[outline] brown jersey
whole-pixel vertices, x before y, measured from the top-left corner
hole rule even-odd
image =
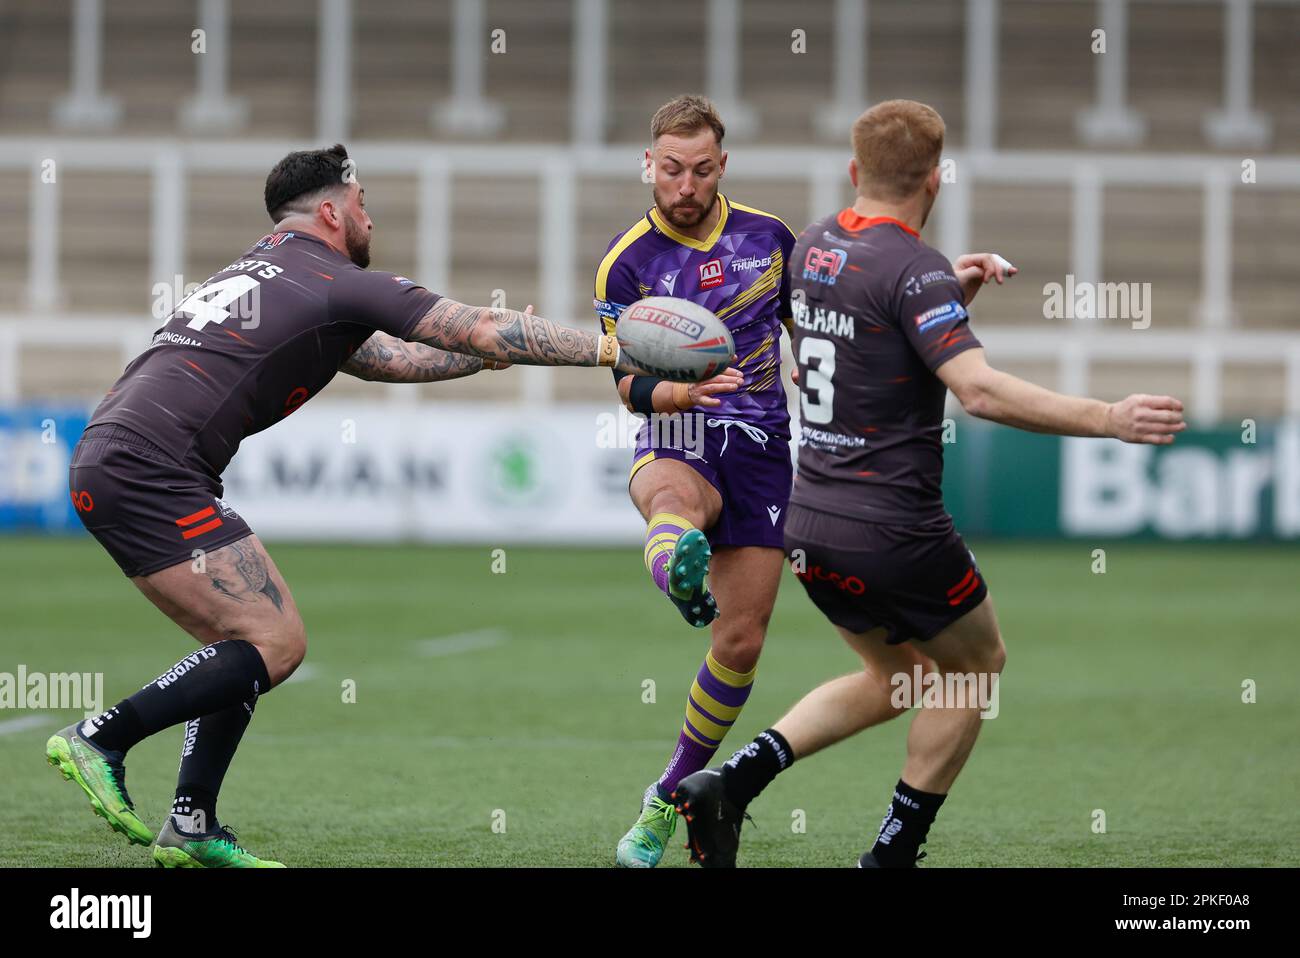
[[[865,218],[847,209],[812,224],[800,235],[791,260],[794,324],[793,347],[799,370],[801,439],[792,502],[817,510],[889,524],[915,524],[947,516],[942,501],[942,420],[946,388],[934,371],[953,356],[980,345],[968,325],[962,290],[946,257],[925,245],[911,228],[889,217]]]
[[[384,272],[363,270],[321,240],[301,233],[281,232],[263,237],[238,260],[215,274],[177,306],[145,352],[132,361],[93,414],[89,425],[119,424],[148,439],[182,463],[219,477],[245,436],[260,432],[292,413],[327,384],[356,349],[377,329],[404,339],[439,297],[405,278]]]

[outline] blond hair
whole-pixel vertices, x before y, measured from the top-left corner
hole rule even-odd
[[[903,200],[916,192],[939,162],[944,143],[945,125],[939,114],[929,106],[912,100],[891,100],[877,104],[862,114],[852,126],[852,143],[859,176],[859,190],[865,195],[884,200]]]
[[[712,129],[720,145],[726,130],[713,103],[705,96],[694,94],[682,94],[662,105],[655,113],[651,121],[651,132],[652,142],[662,135],[690,135],[706,129]]]

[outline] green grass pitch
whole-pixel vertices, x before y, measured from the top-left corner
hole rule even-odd
[[[638,550],[506,549],[506,573],[494,575],[489,548],[270,544],[270,548],[292,588],[310,631],[306,674],[263,698],[224,787],[218,812],[253,852],[296,866],[607,866],[648,782],[657,777],[675,741],[685,694],[707,645],[649,584]],[[995,597],[1009,653],[998,718],[989,722],[930,835],[928,866],[1300,865],[1295,798],[1300,790],[1300,639],[1295,622],[1298,560],[1295,547],[1107,544],[1107,573],[1091,573],[1093,543],[974,543]],[[92,541],[85,539],[0,538],[0,672],[103,671],[109,706],[187,653],[191,643],[140,596]],[[750,808],[758,827],[745,827],[742,866],[851,866],[874,833],[902,764],[906,716],[793,766]],[[0,712],[0,866],[149,866],[149,853],[110,833],[78,791],[43,763],[43,739],[76,712]],[[822,679],[854,669],[856,661],[787,574],[753,694],[723,752],[744,743]],[[144,819],[160,825],[173,792],[180,728],[141,743],[130,755],[128,785]],[[1242,704],[1243,681],[1257,682],[1257,703]],[[687,855],[676,843],[664,865],[684,867]],[[355,681],[356,703],[342,701],[346,680]],[[655,681],[655,702],[643,702],[644,681]],[[1097,809],[1105,813],[1105,834],[1092,830]]]

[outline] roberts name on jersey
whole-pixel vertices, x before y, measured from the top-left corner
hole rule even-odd
[[[264,237],[235,261],[213,276],[178,305],[145,352],[132,361],[93,414],[89,425],[120,424],[154,442],[179,462],[219,478],[244,437],[260,431],[292,413],[327,384],[356,349],[378,329],[404,339],[440,297],[393,273],[364,270],[314,236],[284,231]]]

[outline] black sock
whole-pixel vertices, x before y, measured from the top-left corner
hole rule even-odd
[[[871,853],[882,867],[909,867],[915,864],[920,846],[925,842],[929,829],[947,795],[924,792],[911,787],[899,779],[893,797],[885,815]]]
[[[100,715],[81,723],[80,734],[101,750],[108,753],[124,753],[129,746],[121,743],[134,743],[145,737],[142,724],[138,715],[129,700],[124,700]]]
[[[237,639],[221,641],[201,648],[107,712],[89,722],[95,730],[89,734],[94,744],[102,749],[123,753],[149,735],[182,722],[219,711],[270,689],[269,677],[260,652],[249,642]]]
[[[217,827],[216,804],[221,785],[241,739],[252,717],[256,700],[250,699],[185,723],[181,761],[172,813],[181,829],[190,833],[203,833]]]
[[[776,776],[794,761],[794,754],[788,743],[776,729],[769,729],[757,735],[752,743],[735,752],[722,768],[724,790],[727,797],[735,806],[743,811],[747,806]]]
[[[203,834],[216,828],[215,808],[216,804],[216,795],[206,789],[196,786],[186,785],[178,787],[170,813],[179,829],[188,834]]]

